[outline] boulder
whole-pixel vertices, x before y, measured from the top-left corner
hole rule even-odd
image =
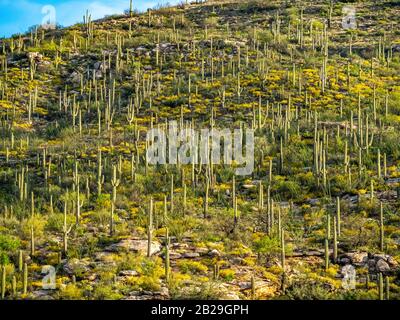
[[[188,244],[184,243],[173,243],[172,246],[172,248],[177,249],[185,249],[189,247]]]
[[[126,277],[130,277],[139,276],[139,273],[135,270],[124,270],[119,272],[119,276]]]
[[[116,252],[123,251],[132,251],[137,253],[146,254],[147,254],[148,245],[148,241],[146,240],[134,239],[124,239],[117,243],[111,245],[105,248],[106,251]],[[161,245],[160,243],[156,241],[152,241],[151,243],[151,247],[150,251],[151,255],[153,255],[161,251]]]
[[[75,72],[72,72],[69,76],[68,80],[72,83],[80,83],[81,77],[81,76],[78,72],[74,71]]]
[[[89,265],[89,261],[85,260],[81,260],[74,258],[65,263],[63,267],[63,271],[66,273],[70,275],[75,275],[79,276],[83,274],[88,272],[90,270]]]
[[[49,291],[45,290],[36,290],[38,291],[33,291],[30,295],[32,299],[37,300],[56,300],[50,294],[49,296]]]
[[[348,253],[347,255],[351,260],[351,262],[355,265],[364,265],[368,263],[368,253],[366,252],[356,252],[352,253]]]
[[[390,272],[391,269],[387,262],[384,260],[382,259],[377,262],[376,263],[376,270],[379,272]]]
[[[209,256],[212,257],[220,257],[221,255],[219,251],[215,249],[214,249],[209,252],[208,253]]]
[[[234,265],[241,265],[243,263],[243,259],[239,257],[235,257],[231,259],[230,258],[229,262]]]
[[[200,254],[196,252],[186,252],[181,255],[185,258],[196,258],[200,256]]]
[[[175,260],[180,259],[182,258],[182,254],[181,254],[177,252],[171,251],[173,252],[170,252],[169,256],[170,260]],[[165,259],[165,254],[163,256]]]
[[[398,267],[398,262],[391,256],[389,256],[386,261],[387,261],[387,262],[390,266],[395,268]]]
[[[195,248],[195,251],[199,253],[201,255],[207,254],[209,251],[207,248],[199,247],[201,248]]]

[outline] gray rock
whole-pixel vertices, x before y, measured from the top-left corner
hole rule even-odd
[[[223,298],[227,300],[241,300],[238,294],[234,292],[228,292],[230,293],[226,293]]]
[[[180,259],[182,258],[182,254],[181,254],[177,252],[170,252],[169,256],[170,260],[175,260]],[[165,258],[165,255],[164,256]]]
[[[303,255],[303,253],[299,251],[293,251],[291,255],[293,257],[302,257]]]
[[[113,244],[105,248],[106,251],[118,252],[119,251],[131,251],[143,254],[147,254],[147,244],[148,246],[147,240],[133,239],[125,239],[117,243]],[[153,255],[161,251],[161,245],[160,243],[156,241],[152,241],[151,244],[151,248],[150,252],[152,256]]]
[[[34,291],[29,295],[33,298],[31,299],[40,300],[56,300],[50,294],[49,296],[49,291],[45,290],[36,290],[38,291]]]
[[[185,258],[196,258],[200,256],[200,254],[196,252],[186,252],[181,255]]]
[[[380,260],[376,263],[376,270],[380,272],[389,272],[391,270],[390,267],[387,262],[382,259]]]
[[[243,259],[239,257],[235,257],[229,260],[231,264],[237,265],[241,265],[243,261]]]
[[[152,300],[155,298],[151,295],[139,295],[137,296],[129,296],[121,300]]]
[[[177,249],[185,249],[189,247],[188,244],[184,243],[173,243],[172,246],[172,248]]]
[[[304,255],[307,256],[321,256],[325,255],[321,252],[316,250],[312,250],[304,252]]]
[[[79,83],[81,78],[80,74],[75,71],[71,73],[68,79],[70,82],[75,83]]]
[[[353,264],[358,265],[363,265],[367,264],[368,260],[368,253],[366,252],[355,252],[353,253],[348,253],[347,255],[351,260]]]
[[[246,282],[242,281],[244,282],[238,282],[237,285],[239,286],[240,290],[246,290],[251,288],[251,282]]]
[[[139,276],[139,273],[135,270],[124,270],[119,272],[119,275],[123,277],[130,277]]]
[[[388,259],[389,255],[383,254],[376,254],[372,257],[374,257],[375,261],[384,260],[386,261]]]
[[[163,297],[168,297],[170,296],[169,291],[170,290],[166,287],[161,287],[160,291],[154,292],[154,296],[155,295]]]
[[[209,251],[207,248],[195,248],[195,251],[199,253],[201,255],[207,254]]]
[[[86,273],[90,270],[89,265],[89,261],[76,259],[77,258],[74,258],[70,260],[63,266],[63,271],[68,274],[71,275],[80,275]]]
[[[212,257],[217,257],[221,256],[220,252],[218,250],[214,249],[209,252],[208,253],[209,256]]]
[[[391,256],[390,255],[387,259],[388,264],[392,267],[396,267],[398,266],[398,262]]]

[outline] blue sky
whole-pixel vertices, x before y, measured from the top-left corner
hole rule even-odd
[[[7,37],[16,34],[25,32],[30,26],[34,25],[41,24],[43,20],[47,21],[45,17],[52,15],[52,11],[49,11],[47,6],[54,6],[55,10],[55,21],[62,26],[68,26],[83,20],[83,16],[88,9],[94,19],[102,18],[107,15],[122,13],[124,10],[129,8],[129,0],[0,0],[0,37]],[[156,6],[159,3],[164,3],[168,2],[171,4],[177,3],[177,0],[133,0],[135,9],[142,10]]]

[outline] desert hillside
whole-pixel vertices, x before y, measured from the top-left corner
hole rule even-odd
[[[55,30],[38,29],[0,41],[0,278],[2,299],[77,299],[81,300],[218,299],[400,299],[400,30],[400,1],[246,1],[242,0],[184,4],[174,7],[160,7],[141,14],[134,12],[93,21],[88,13],[81,24]],[[175,159],[168,150],[173,143],[168,132],[175,127],[185,141],[203,129],[238,133],[241,142],[251,142],[247,132],[254,133],[254,169],[240,175],[238,160],[217,163],[185,162],[181,153]],[[149,161],[149,130],[166,133],[165,163],[154,164]]]

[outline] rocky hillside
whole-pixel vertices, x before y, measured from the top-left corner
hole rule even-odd
[[[399,261],[400,257],[400,62],[400,1],[255,1],[217,1],[160,8],[143,13],[109,17],[95,22],[86,14],[84,22],[65,29],[36,31],[0,40],[0,234],[1,298],[7,299],[400,299]],[[177,164],[156,165],[148,164],[146,134],[150,128],[169,130],[174,119],[179,129],[199,130],[203,128],[254,130],[254,171],[247,176],[235,175],[238,164]]]

